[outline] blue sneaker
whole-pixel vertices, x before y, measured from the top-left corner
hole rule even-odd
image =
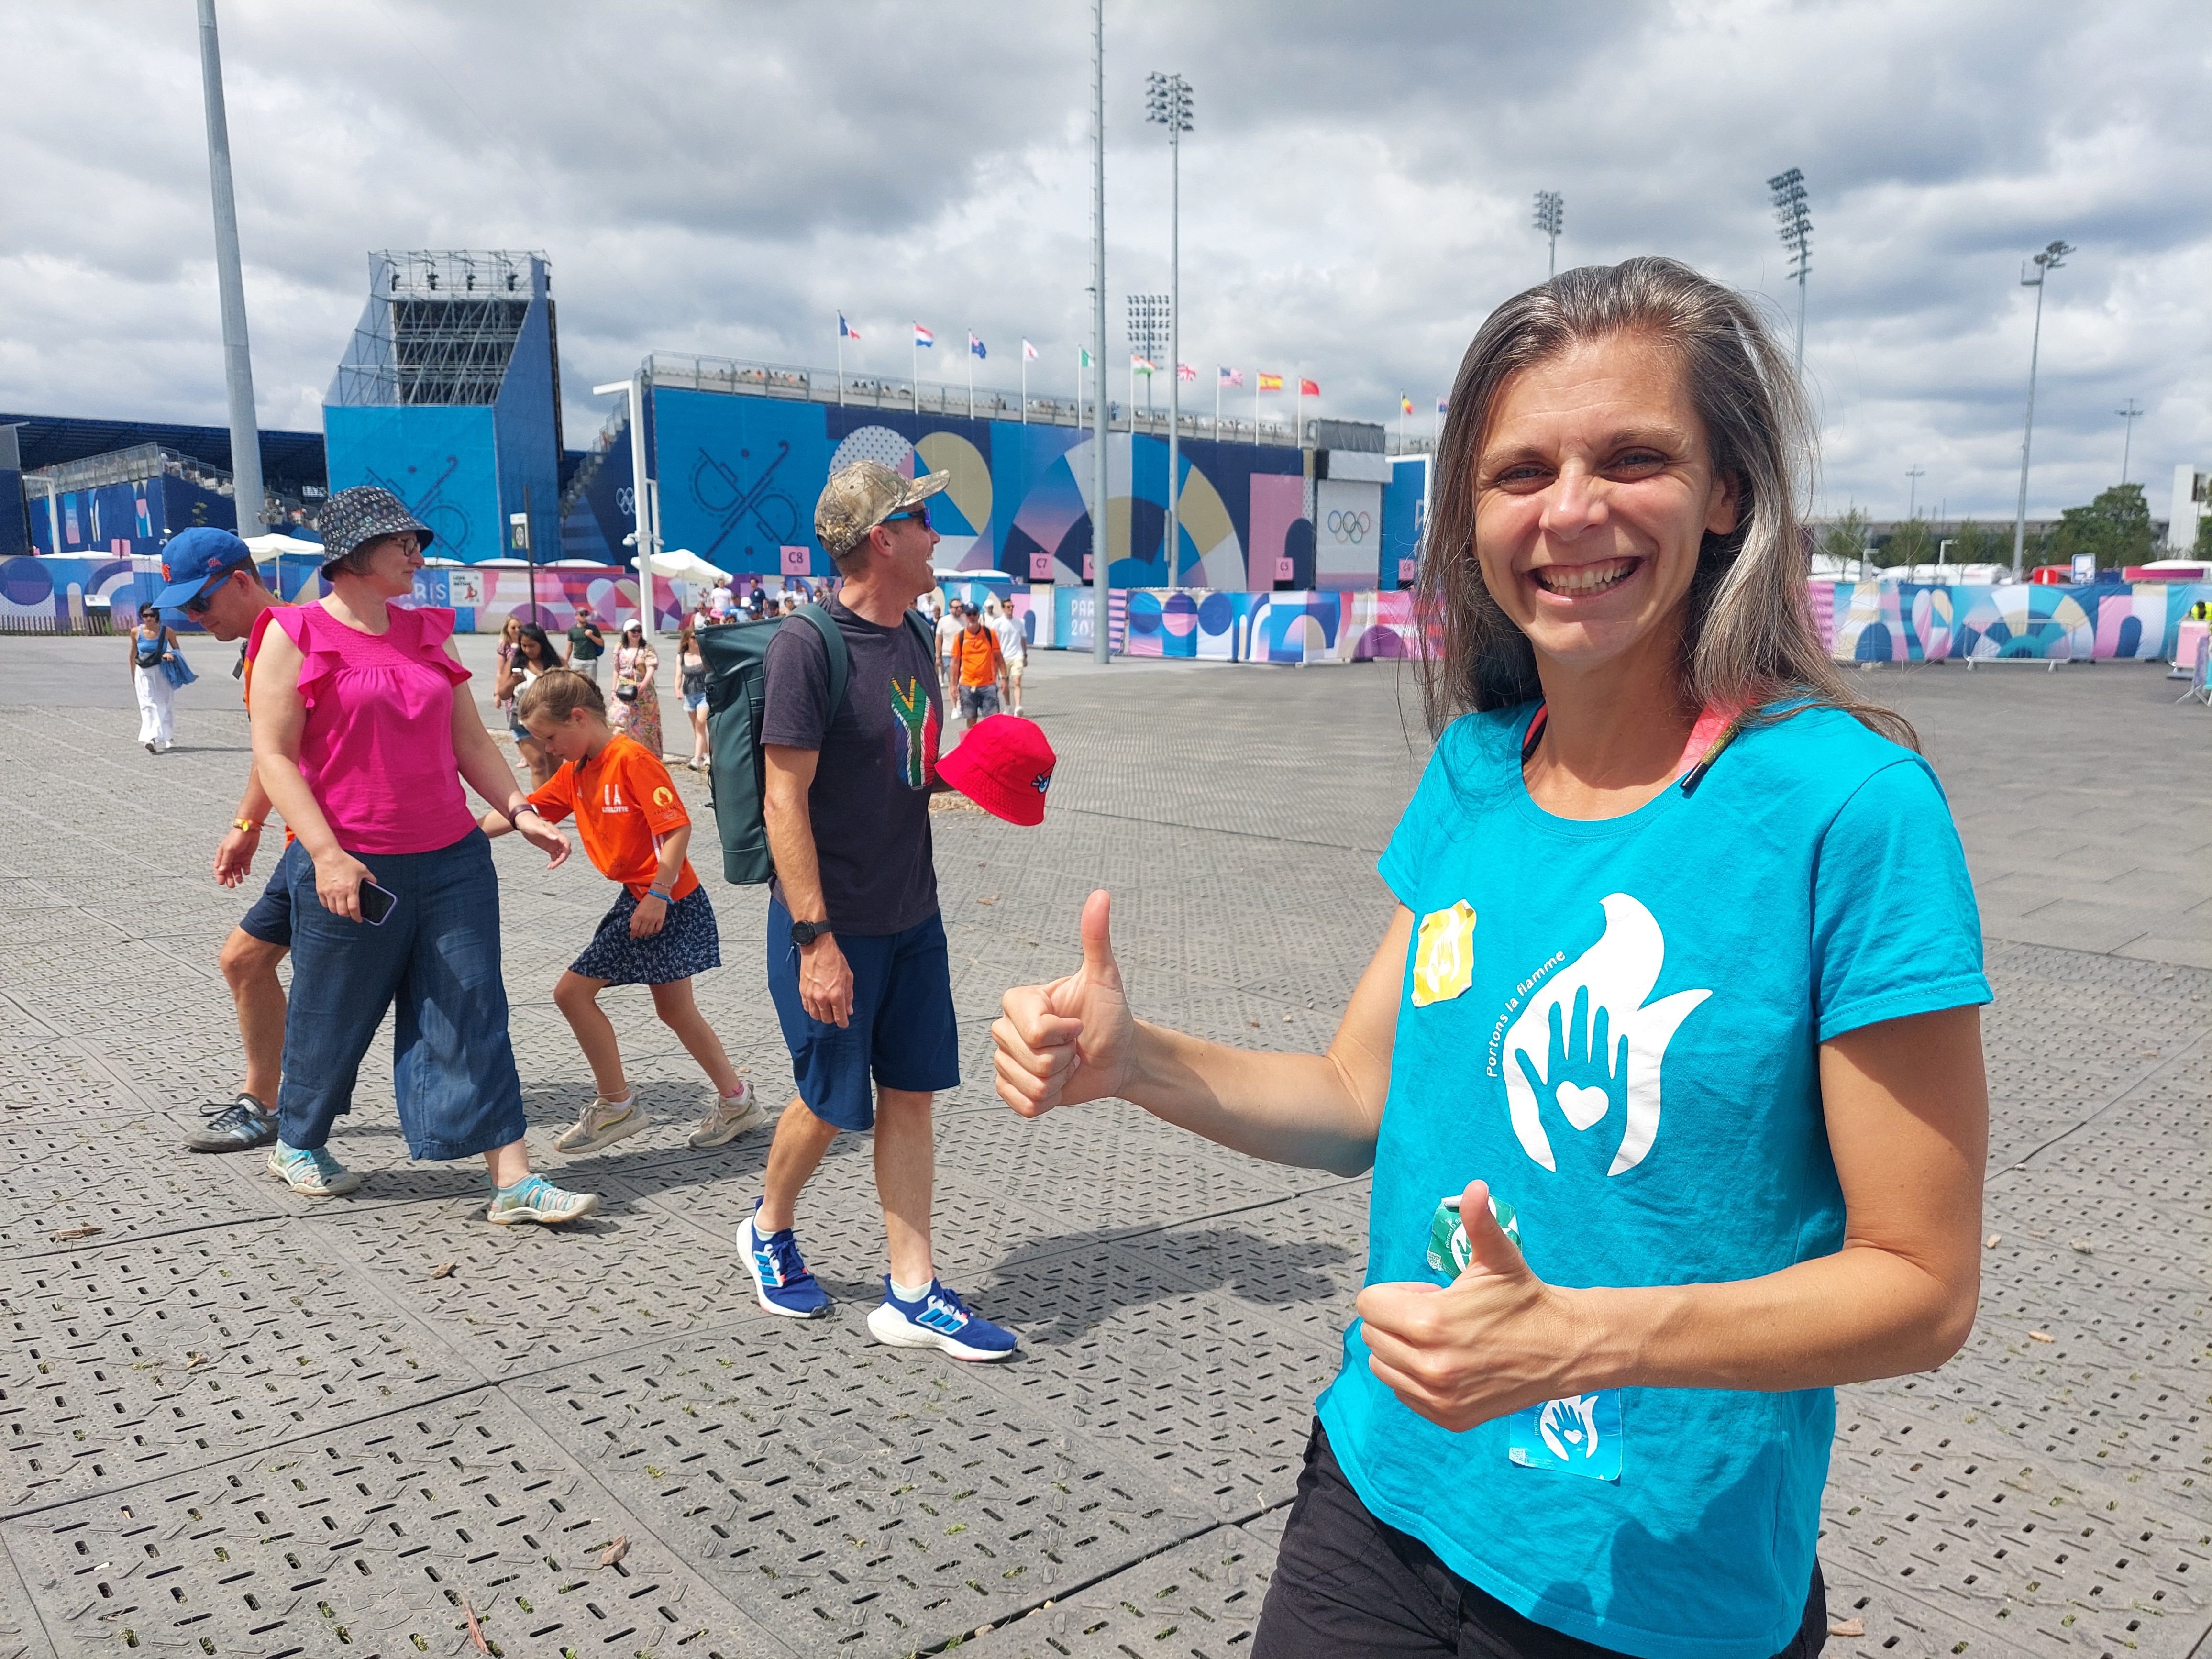
[[[349,1194],[362,1186],[362,1176],[345,1169],[325,1148],[295,1149],[276,1139],[270,1148],[266,1166],[269,1175],[287,1183],[295,1193],[312,1197],[330,1197]]]
[[[885,1300],[867,1316],[867,1326],[877,1340],[893,1346],[936,1348],[964,1361],[1000,1361],[1011,1358],[1018,1346],[1016,1334],[984,1319],[966,1308],[958,1294],[934,1280],[922,1296],[909,1303],[898,1297],[884,1275]]]
[[[757,1232],[754,1218],[750,1216],[738,1230],[736,1244],[755,1285],[758,1304],[768,1313],[790,1318],[811,1319],[827,1316],[831,1302],[805,1267],[791,1228],[764,1236]],[[756,1200],[756,1213],[762,1201]]]

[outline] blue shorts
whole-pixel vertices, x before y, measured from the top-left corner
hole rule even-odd
[[[702,690],[696,693],[688,691],[682,693],[683,706],[687,712],[693,712],[707,706],[707,692]]]
[[[798,1093],[813,1115],[841,1129],[866,1133],[875,1125],[873,1086],[924,1093],[947,1090],[959,1084],[958,1035],[951,991],[948,951],[941,916],[936,915],[900,933],[875,936],[838,933],[836,939],[854,975],[854,1004],[849,1024],[842,1028],[812,1019],[803,1006],[799,985],[799,952],[789,938],[793,917],[781,902],[770,897],[767,933],[769,986],[792,1059]]]
[[[265,889],[239,922],[240,930],[259,940],[289,951],[292,942],[292,906],[289,884],[288,864],[299,843],[293,842],[281,854]]]

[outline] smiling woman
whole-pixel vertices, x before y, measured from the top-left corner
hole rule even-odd
[[[1326,1055],[1248,1054],[1133,1019],[1110,945],[1107,896],[1091,896],[1078,974],[1009,992],[994,1031],[1000,1093],[1024,1115],[1111,1095],[1254,1156],[1373,1177],[1368,1272],[1338,1378],[1322,1395],[1253,1659],[1480,1653],[1540,1659],[1806,1659],[1825,1643],[1825,1593],[1814,1550],[1838,1383],[1937,1366],[1965,1340],[1976,1308],[1986,1103],[1976,1009],[1989,998],[1972,888],[1941,792],[1900,721],[1852,702],[1810,629],[1792,487],[1810,466],[1796,381],[1741,299],[1668,260],[1563,274],[1496,311],[1467,353],[1442,439],[1424,579],[1446,647],[1425,682],[1436,751],[1378,868],[1399,902]]]

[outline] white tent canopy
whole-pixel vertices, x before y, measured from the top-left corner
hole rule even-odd
[[[281,533],[273,532],[246,539],[246,544],[258,562],[266,562],[284,555],[311,556],[319,558],[327,556],[327,550],[322,543],[302,539]]]
[[[688,549],[673,549],[652,556],[650,564],[654,574],[673,580],[708,585],[728,579],[730,573],[714,566]]]

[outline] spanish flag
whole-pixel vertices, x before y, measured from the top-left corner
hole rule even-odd
[[[1283,378],[1280,374],[1263,373],[1259,374],[1257,389],[1261,392],[1280,392],[1283,387]]]

